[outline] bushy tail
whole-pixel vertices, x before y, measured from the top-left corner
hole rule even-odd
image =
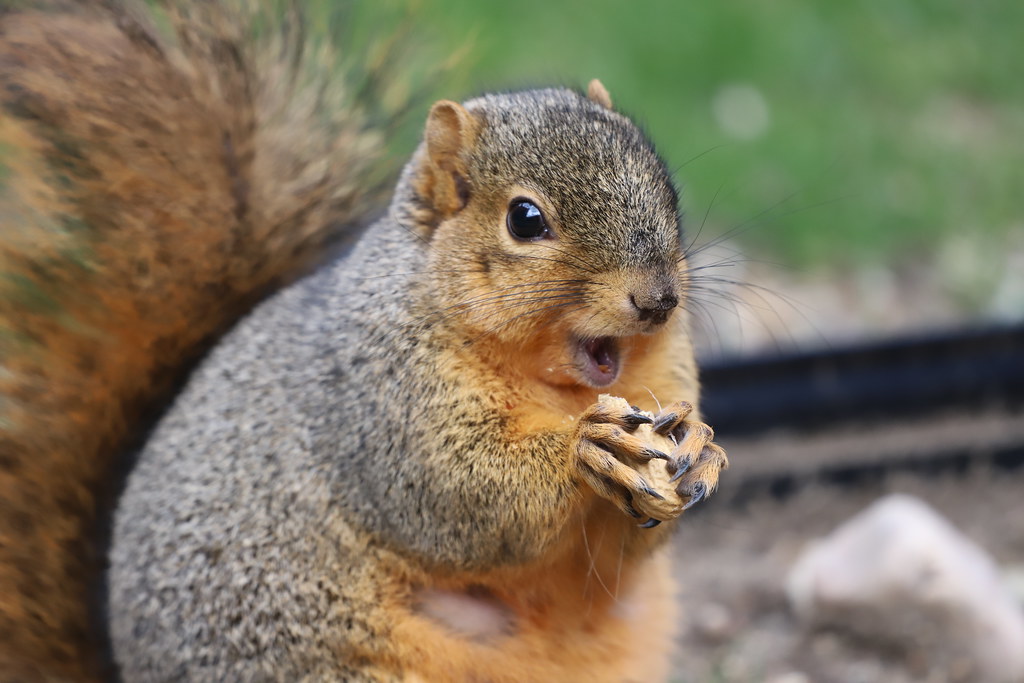
[[[294,0],[169,0],[132,3],[127,0],[0,0],[0,501],[0,680],[92,680],[108,675],[96,653],[104,641],[88,602],[102,563],[93,543],[116,457],[146,418],[161,406],[189,363],[261,296],[300,273],[331,244],[349,235],[374,207],[387,176],[383,166],[384,138],[407,101],[385,88],[389,50],[366,40],[360,54],[347,55],[331,34],[348,19],[350,8]],[[308,16],[315,5],[323,16]]]

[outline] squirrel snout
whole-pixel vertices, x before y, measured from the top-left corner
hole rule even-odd
[[[660,324],[666,321],[672,310],[678,305],[679,300],[673,288],[667,287],[659,291],[651,291],[639,293],[630,293],[629,298],[630,302],[637,312],[638,318],[641,322],[649,322]]]

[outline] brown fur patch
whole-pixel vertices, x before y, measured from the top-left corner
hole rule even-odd
[[[205,346],[268,290],[304,270],[342,225],[356,223],[373,204],[362,184],[364,172],[378,157],[378,146],[357,117],[339,106],[333,125],[324,124],[324,112],[303,109],[300,88],[320,86],[287,70],[298,67],[281,41],[266,45],[271,56],[257,78],[240,56],[258,53],[258,46],[239,47],[245,33],[242,17],[226,15],[220,4],[196,4],[194,17],[168,15],[178,41],[151,28],[147,18],[112,3],[85,2],[64,13],[57,8],[0,11],[0,144],[4,169],[0,205],[6,225],[0,247],[0,397],[0,564],[0,662],[0,671],[14,680],[87,680],[101,678],[97,639],[86,607],[99,565],[89,543],[115,454],[144,416],[162,403],[180,372]]]

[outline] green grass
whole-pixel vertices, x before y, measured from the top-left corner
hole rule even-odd
[[[745,0],[717,3],[658,0],[615,2],[531,0],[503,3],[474,0],[434,0],[419,4],[421,34],[452,52],[469,43],[461,82],[448,85],[438,96],[463,97],[484,90],[558,83],[582,87],[592,77],[601,77],[619,108],[640,119],[678,174],[691,227],[701,223],[707,211],[712,235],[748,223],[741,238],[758,256],[799,267],[854,267],[868,263],[902,264],[931,260],[949,237],[967,232],[998,247],[1013,230],[1024,230],[1024,49],[1020,48],[1024,3],[1014,0],[934,0],[774,1]],[[733,84],[755,89],[767,106],[768,126],[753,139],[736,138],[715,119],[714,101]]]
[[[408,117],[408,125],[395,135],[395,158],[406,159],[414,144],[431,98],[463,98],[485,90],[563,84],[582,88],[591,77],[601,77],[618,107],[641,122],[677,172],[692,233],[708,218],[702,239],[740,226],[739,238],[756,258],[778,261],[798,269],[844,269],[868,264],[930,266],[950,259],[948,245],[967,234],[976,254],[1000,256],[1024,231],[1024,3],[1019,0],[797,0],[709,2],[690,0],[638,0],[634,2],[588,0],[489,2],[478,0],[422,0],[406,11],[406,0],[358,3],[339,12],[340,0],[307,0],[317,30],[341,31],[346,70],[375,63],[382,35],[409,49],[399,52],[396,85],[380,97],[384,106],[395,110],[452,53],[462,53],[459,75],[432,89]],[[735,88],[764,102],[768,116],[765,128],[749,140],[731,133],[715,115],[715,103]]]

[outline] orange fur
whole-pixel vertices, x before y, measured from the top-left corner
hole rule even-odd
[[[471,585],[489,587],[518,619],[515,633],[495,644],[477,643],[450,633],[436,623],[408,610],[407,600],[397,599],[394,608],[398,621],[393,636],[409,680],[438,681],[484,681],[503,682],[544,681],[647,682],[667,679],[668,656],[676,630],[677,616],[667,551],[662,549],[635,566],[620,566],[622,550],[621,535],[633,531],[625,528],[629,521],[597,517],[585,525],[575,525],[577,536],[565,540],[560,556],[546,563],[490,576],[476,576],[465,582],[447,581],[441,585],[457,589]]]

